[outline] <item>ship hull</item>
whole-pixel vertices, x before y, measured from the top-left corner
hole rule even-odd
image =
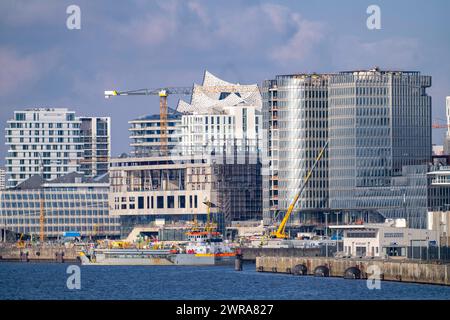
[[[133,250],[127,250],[123,252],[120,250],[103,250],[100,252],[96,252],[92,255],[85,255],[84,253],[80,253],[80,257],[82,265],[108,265],[129,266],[133,265],[140,266],[144,265],[153,266],[167,266],[171,265],[186,266],[204,266],[225,265],[234,264],[234,254],[221,255],[205,254],[176,254],[168,252],[165,250],[158,251],[158,250],[147,251]]]

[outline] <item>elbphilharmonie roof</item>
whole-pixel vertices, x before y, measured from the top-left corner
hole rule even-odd
[[[205,71],[202,85],[194,84],[192,96],[190,104],[182,100],[179,101],[177,108],[177,112],[188,113],[215,113],[218,111],[226,111],[223,109],[235,106],[253,106],[260,110],[262,103],[261,94],[257,84],[247,85],[236,84],[225,81],[215,76],[209,72]]]

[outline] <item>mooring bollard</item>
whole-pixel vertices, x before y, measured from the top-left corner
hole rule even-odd
[[[237,249],[235,257],[235,271],[242,271],[243,269],[242,254],[240,249]]]
[[[64,263],[64,252],[57,252],[55,253],[56,261],[59,262]]]
[[[24,253],[25,252],[20,252],[20,261],[23,262],[29,262],[29,254],[28,252]]]

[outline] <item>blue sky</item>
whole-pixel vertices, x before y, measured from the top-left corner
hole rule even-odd
[[[121,97],[105,100],[103,94],[104,89],[135,89],[168,86],[185,86],[201,82],[204,69],[226,80],[244,83],[259,83],[278,74],[302,72],[332,72],[378,66],[385,69],[417,70],[433,77],[433,85],[429,92],[433,98],[433,117],[445,118],[445,96],[450,94],[450,27],[446,19],[450,12],[450,2],[445,0],[417,1],[406,0],[400,1],[355,0],[333,1],[203,1],[199,0],[129,1],[63,1],[59,0],[33,1],[1,0],[0,6],[0,129],[3,133],[6,120],[11,118],[14,110],[35,107],[67,107],[76,111],[78,115],[112,116],[112,149],[114,155],[129,151],[128,121],[141,115],[158,112],[158,97]],[[81,30],[67,30],[66,25],[66,7],[74,3],[81,7]],[[381,30],[370,30],[366,28],[367,8],[371,3],[381,7]],[[443,130],[434,130],[435,143],[442,143]],[[6,148],[2,142],[0,146],[0,158],[5,156]],[[178,99],[174,96],[168,104],[174,107]]]

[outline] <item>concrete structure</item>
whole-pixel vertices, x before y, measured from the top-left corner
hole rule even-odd
[[[298,191],[307,172],[312,166],[321,149],[328,139],[328,82],[330,75],[306,74],[295,74],[291,75],[278,75],[275,80],[267,80],[263,82],[262,92],[263,96],[263,111],[265,128],[268,138],[265,142],[265,150],[270,173],[264,176],[264,220],[267,225],[271,223],[278,211],[285,212]],[[310,181],[298,202],[291,220],[300,219],[299,223],[307,223],[320,220],[319,214],[328,208],[328,154],[327,150],[313,173]],[[295,214],[301,211],[301,215]]]
[[[6,185],[6,170],[4,168],[0,168],[0,190],[1,190],[5,189]]]
[[[383,224],[369,224],[357,225],[329,226],[333,230],[340,230],[343,237],[344,254],[355,257],[383,257],[387,256],[398,257],[402,257],[406,258],[408,255],[408,247],[420,247],[439,246],[439,236],[437,231],[422,229],[416,229],[406,228],[406,221],[403,219],[397,219],[395,220],[388,220]]]
[[[49,245],[41,245],[22,248],[18,248],[16,243],[0,243],[0,261],[41,262],[78,262],[77,258],[79,257],[79,246]]]
[[[111,179],[110,200],[111,215],[121,218],[121,234],[126,237],[135,227],[147,227],[155,224],[158,219],[164,223],[180,222],[191,223],[196,219],[200,222],[206,221],[207,205],[203,202],[207,200],[215,204],[211,209],[214,220],[223,225],[223,218],[218,214],[216,194],[213,188],[215,183],[211,165],[204,162],[202,158],[198,157],[196,162],[191,162],[191,158],[157,157],[132,157],[128,158],[115,158],[111,159],[110,175]]]
[[[117,237],[119,233],[119,219],[109,215],[108,200],[109,184],[107,175],[95,178],[86,178],[80,173],[72,173],[46,182],[38,175],[33,176],[11,189],[0,191],[0,222],[5,229],[34,236],[37,240],[40,230],[40,217],[41,207],[40,200],[44,198],[45,232],[46,239],[53,239],[64,236],[64,232],[79,232],[82,237]]]
[[[296,266],[302,265],[306,266],[308,275],[313,275],[316,268],[320,266],[326,266],[329,271],[329,276],[334,277],[343,277],[345,271],[349,268],[358,268],[361,272],[361,278],[366,279],[370,276],[374,280],[374,270],[381,270],[380,280],[393,281],[422,283],[444,285],[450,285],[450,264],[425,263],[408,260],[371,260],[339,259],[320,257],[294,257],[262,256],[256,258],[256,270],[263,272],[293,273]]]
[[[79,161],[83,158],[82,145],[80,138],[80,129],[81,121],[75,117],[75,113],[65,108],[36,108],[23,111],[14,111],[14,118],[8,121],[5,129],[8,152],[6,159],[6,169],[8,177],[7,186],[11,187],[37,174],[43,173],[44,179],[54,179],[73,171],[79,171]]]
[[[426,89],[431,86],[431,76],[422,76],[419,72],[401,71],[385,71],[376,68],[369,70],[342,72],[331,76],[329,82],[329,109],[328,113],[329,137],[329,203],[332,210],[352,211],[364,215],[376,213],[386,218],[407,218],[409,226],[415,228],[426,228],[426,184],[425,180],[426,166],[431,160],[431,97],[426,93]]]
[[[81,161],[80,169],[86,176],[91,177],[102,175],[108,172],[108,164],[111,154],[111,143],[110,139],[111,135],[111,121],[109,117],[80,117],[79,120],[81,121],[80,130],[81,141],[83,144],[83,159]]]
[[[160,133],[160,116],[159,115],[153,115],[145,116],[129,121],[130,127],[129,129],[132,149],[131,155],[138,157],[152,157],[161,155],[160,144],[161,146]],[[169,152],[180,143],[181,129],[180,125],[181,123],[181,113],[175,113],[173,114],[169,114],[167,118],[167,131],[168,138],[167,145]]]

